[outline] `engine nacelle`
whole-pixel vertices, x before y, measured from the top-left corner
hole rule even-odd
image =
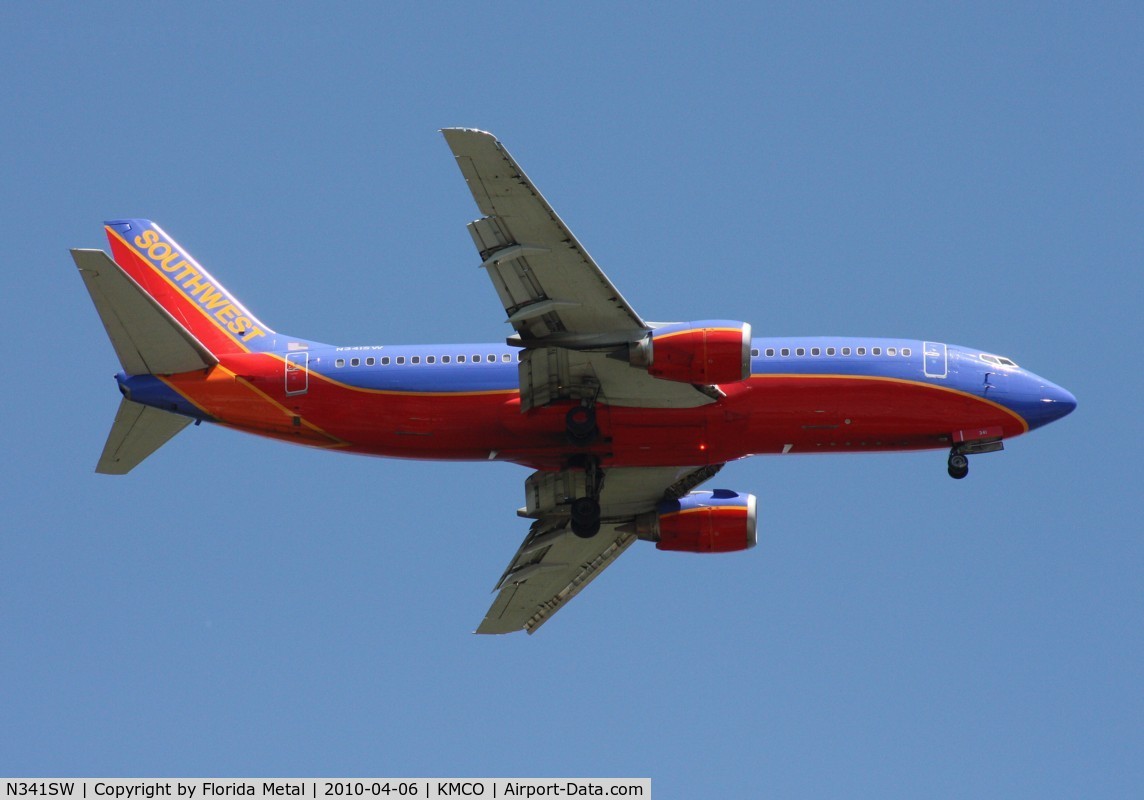
[[[684,552],[731,552],[745,550],[755,546],[757,541],[756,499],[753,495],[724,490],[693,492],[680,499],[662,502],[654,513],[643,515],[637,522],[637,532],[640,538],[655,541],[657,549]]]
[[[738,382],[750,376],[751,327],[748,323],[720,320],[707,320],[697,322],[675,323],[652,330],[646,338],[631,346],[629,359],[632,365],[646,369],[653,376],[666,380],[703,385]]]

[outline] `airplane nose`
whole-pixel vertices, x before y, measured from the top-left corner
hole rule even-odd
[[[1042,402],[1050,420],[1060,419],[1072,412],[1076,408],[1077,402],[1075,396],[1065,389],[1054,384],[1046,382],[1042,388]]]

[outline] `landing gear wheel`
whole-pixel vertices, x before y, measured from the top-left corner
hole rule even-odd
[[[600,516],[601,512],[599,502],[586,496],[573,501],[570,508],[572,532],[580,538],[591,538],[597,534],[601,525]]]
[[[968,475],[969,467],[968,459],[964,454],[958,453],[951,453],[948,460],[948,466],[947,470],[950,477],[959,480],[964,478]]]
[[[590,406],[579,405],[569,409],[566,415],[566,433],[570,442],[577,445],[588,445],[597,438],[598,432],[595,410]]]

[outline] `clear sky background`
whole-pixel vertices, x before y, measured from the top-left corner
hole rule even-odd
[[[1144,253],[1144,16],[1139,3],[891,4],[401,4],[56,4],[20,2],[0,10],[1,330],[11,368],[4,400],[0,582],[0,774],[96,776],[651,776],[655,797],[1144,797],[1144,543],[1141,520],[1141,264]],[[205,425],[187,430],[125,478],[92,473],[117,405],[116,359],[66,249],[104,246],[102,220],[138,215],[158,221],[271,327],[339,345],[501,340],[510,330],[463,226],[478,213],[438,128],[473,126],[496,132],[635,308],[647,319],[743,318],[760,334],[888,335],[956,342],[1003,354],[1077,394],[1074,415],[973,462],[967,481],[947,478],[944,453],[760,458],[728,466],[712,484],[759,496],[760,546],[718,558],[663,553],[638,544],[535,636],[474,637],[494,583],[525,533],[521,466],[374,460],[294,448]]]

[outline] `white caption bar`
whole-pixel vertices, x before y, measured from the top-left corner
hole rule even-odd
[[[50,779],[31,779],[0,779],[0,798],[22,798],[29,800],[44,798],[77,798],[81,800],[153,800],[157,798],[181,798],[185,800],[217,800],[221,798],[309,798],[313,800],[329,800],[363,798],[434,800],[438,798],[562,798],[595,797],[651,798],[651,778],[556,778],[534,779],[482,778],[330,778],[284,779],[280,778],[206,779]]]

